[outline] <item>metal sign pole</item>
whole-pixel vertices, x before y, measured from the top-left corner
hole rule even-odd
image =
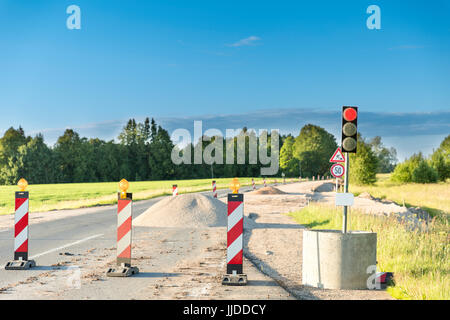
[[[349,154],[347,151],[345,154],[345,169],[344,188],[344,193],[348,193],[349,175]],[[347,233],[347,206],[344,206],[343,209],[343,233]]]

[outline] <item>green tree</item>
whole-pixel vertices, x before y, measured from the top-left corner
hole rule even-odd
[[[280,151],[280,167],[285,174],[289,177],[297,176],[299,173],[299,160],[294,157],[294,146],[295,140],[292,136],[288,136],[284,141],[283,145]]]
[[[370,144],[365,142],[365,141],[360,134],[358,134],[357,153],[351,153],[349,157],[350,159],[350,170],[349,174],[350,182],[360,185],[368,185],[376,183],[376,176],[378,165],[378,159],[372,149]]]
[[[19,147],[19,155],[16,163],[18,167],[17,169],[19,177],[24,177],[30,184],[43,184],[55,182],[57,177],[57,173],[55,169],[56,163],[54,153],[44,142],[42,134],[38,134],[35,138],[31,139],[27,144]]]
[[[450,135],[448,135],[441,143],[439,148],[443,153],[443,154],[446,159],[446,160],[450,160]]]
[[[120,173],[120,166],[123,158],[126,154],[123,150],[122,145],[116,144],[112,141],[106,142],[97,138],[89,139],[88,143],[90,151],[89,154],[91,155],[89,163],[89,171],[95,176],[90,180],[103,182],[110,181],[117,181],[123,178]]]
[[[397,162],[397,151],[393,148],[387,148],[382,144],[380,136],[377,136],[369,141],[369,145],[370,145],[374,153],[378,159],[378,163],[377,172],[380,173],[389,173],[393,171]]]
[[[175,170],[175,166],[172,161],[171,157],[171,153],[174,146],[167,131],[160,126],[157,127],[156,135],[152,133],[153,139],[149,146],[149,162],[150,176],[152,180],[174,179]]]
[[[130,119],[125,126],[120,134],[118,138],[120,142],[125,148],[127,151],[124,159],[123,160],[122,166],[126,166],[126,171],[124,167],[123,169],[129,174],[125,178],[132,181],[139,180],[138,171],[137,169],[138,165],[138,136],[137,125],[135,119]]]
[[[293,149],[293,154],[296,160],[300,162],[302,176],[311,176],[319,174],[323,175],[327,173],[330,167],[329,160],[335,150],[336,150],[337,146],[334,136],[319,126],[308,124],[302,128],[298,137],[296,137]]]
[[[406,183],[413,182],[413,173],[416,168],[418,168],[420,163],[425,161],[425,160],[421,152],[417,153],[419,154],[414,154],[408,159],[401,163],[397,165],[392,174],[390,179],[393,181],[398,182]]]
[[[437,171],[438,175],[440,181],[446,181],[446,179],[450,178],[450,135],[448,135],[441,143],[439,148],[434,151],[430,159],[430,165]]]
[[[438,181],[438,174],[436,170],[427,163],[427,161],[421,161],[415,169],[413,170],[412,175],[412,181],[416,183],[433,183]]]
[[[118,139],[119,139],[121,145],[125,146],[126,151],[126,158],[125,163],[122,164],[122,169],[126,171],[128,174],[127,178],[131,180],[144,180],[148,179],[150,175],[149,160],[150,144],[156,134],[155,127],[156,125],[153,118],[151,126],[148,116],[143,123],[136,123],[135,119],[130,119],[119,135]]]
[[[92,176],[89,176],[86,171],[87,165],[87,160],[91,154],[87,154],[87,148],[84,148],[83,143],[84,142],[74,130],[70,129],[66,129],[63,135],[59,137],[54,149],[56,158],[57,165],[59,172],[59,182],[69,183],[72,182],[83,182],[92,181]]]
[[[435,170],[438,175],[438,179],[441,181],[446,181],[447,178],[450,178],[450,161],[446,161],[444,154],[441,150],[437,149],[438,150],[434,151],[430,159],[430,163],[431,167]]]
[[[19,170],[18,162],[19,156],[19,147],[27,144],[31,139],[31,137],[26,137],[23,129],[20,126],[17,130],[11,127],[4,134],[2,138],[0,138],[0,183],[5,184],[15,184],[20,179],[18,170]]]

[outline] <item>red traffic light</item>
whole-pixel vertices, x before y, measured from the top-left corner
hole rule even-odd
[[[352,153],[356,153],[357,147],[357,131],[358,111],[358,107],[354,107],[344,106],[342,114],[342,131],[341,142],[342,152]]]
[[[357,111],[353,108],[347,108],[346,110],[345,108],[343,115],[344,119],[348,121],[352,121],[356,119],[357,117]]]

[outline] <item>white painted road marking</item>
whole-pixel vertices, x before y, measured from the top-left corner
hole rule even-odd
[[[103,234],[96,234],[98,235],[91,236],[77,241],[60,247],[52,249],[36,255],[29,257],[30,260],[59,250],[76,245],[98,237],[103,236]]]

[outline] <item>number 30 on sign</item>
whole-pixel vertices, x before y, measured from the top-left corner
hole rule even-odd
[[[343,165],[339,164],[334,164],[331,168],[331,173],[335,178],[339,178],[343,176],[345,172],[345,169]]]

